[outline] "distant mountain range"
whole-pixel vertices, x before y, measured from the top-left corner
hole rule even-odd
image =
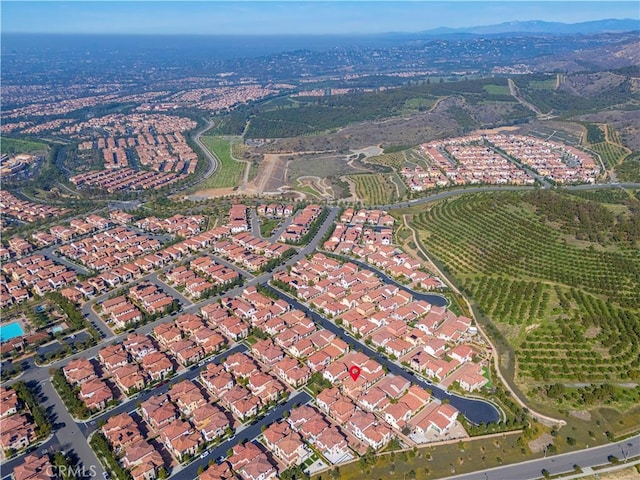
[[[590,34],[606,32],[623,32],[640,30],[640,20],[636,19],[602,19],[604,20],[591,21],[571,24],[556,22],[536,21],[516,21],[503,23],[494,25],[458,28],[440,28],[419,32],[422,34],[433,36],[453,34],[475,34],[480,35],[514,33],[536,33],[559,34]]]

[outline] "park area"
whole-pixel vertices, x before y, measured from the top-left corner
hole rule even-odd
[[[240,186],[246,166],[245,162],[240,162],[233,159],[231,153],[231,141],[227,138],[216,136],[202,136],[201,141],[220,162],[216,171],[198,188],[207,189],[232,188]]]

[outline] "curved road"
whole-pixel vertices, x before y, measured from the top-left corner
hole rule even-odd
[[[348,256],[341,255],[319,249],[320,252],[333,256],[338,257],[344,260],[355,264],[364,269],[371,271],[377,275],[386,283],[394,285],[408,293],[419,300],[423,300],[433,305],[441,307],[447,306],[449,302],[447,298],[440,294],[419,292],[412,289],[388,276],[385,272],[366,263]]]
[[[194,134],[193,139],[195,143],[199,146],[203,153],[209,161],[209,166],[207,170],[201,177],[189,186],[193,187],[203,182],[216,172],[215,171],[219,168],[220,162],[218,158],[203,144],[200,138],[206,131],[213,127],[214,123],[212,120],[208,120],[207,124],[201,129]]]
[[[269,285],[264,285],[295,308],[303,311],[316,322],[339,337],[354,349],[361,350],[368,356],[375,359],[379,363],[387,367],[388,371],[397,376],[401,376],[412,382],[432,391],[432,395],[440,400],[446,400],[466,417],[470,422],[478,424],[483,423],[496,422],[500,420],[500,414],[497,408],[488,402],[482,400],[458,396],[447,391],[407,370],[348,334],[343,329],[289,295]]]

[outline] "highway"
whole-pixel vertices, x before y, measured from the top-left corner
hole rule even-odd
[[[194,134],[192,138],[209,161],[209,164],[207,169],[201,177],[190,185],[185,185],[184,188],[197,186],[199,184],[203,182],[211,176],[218,169],[220,162],[218,158],[210,152],[208,148],[201,142],[200,137],[214,125],[213,121],[209,120],[205,126]]]

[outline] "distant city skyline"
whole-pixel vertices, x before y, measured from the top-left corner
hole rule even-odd
[[[311,1],[201,1],[185,2],[163,1],[12,1],[2,0],[2,33],[179,34],[217,35],[278,34],[370,34],[392,32],[416,32],[442,27],[456,28],[497,24],[505,22],[538,20],[554,22],[572,23],[613,18],[640,18],[638,1],[611,2],[603,1],[447,1],[352,1],[348,2],[336,1],[321,2]]]

